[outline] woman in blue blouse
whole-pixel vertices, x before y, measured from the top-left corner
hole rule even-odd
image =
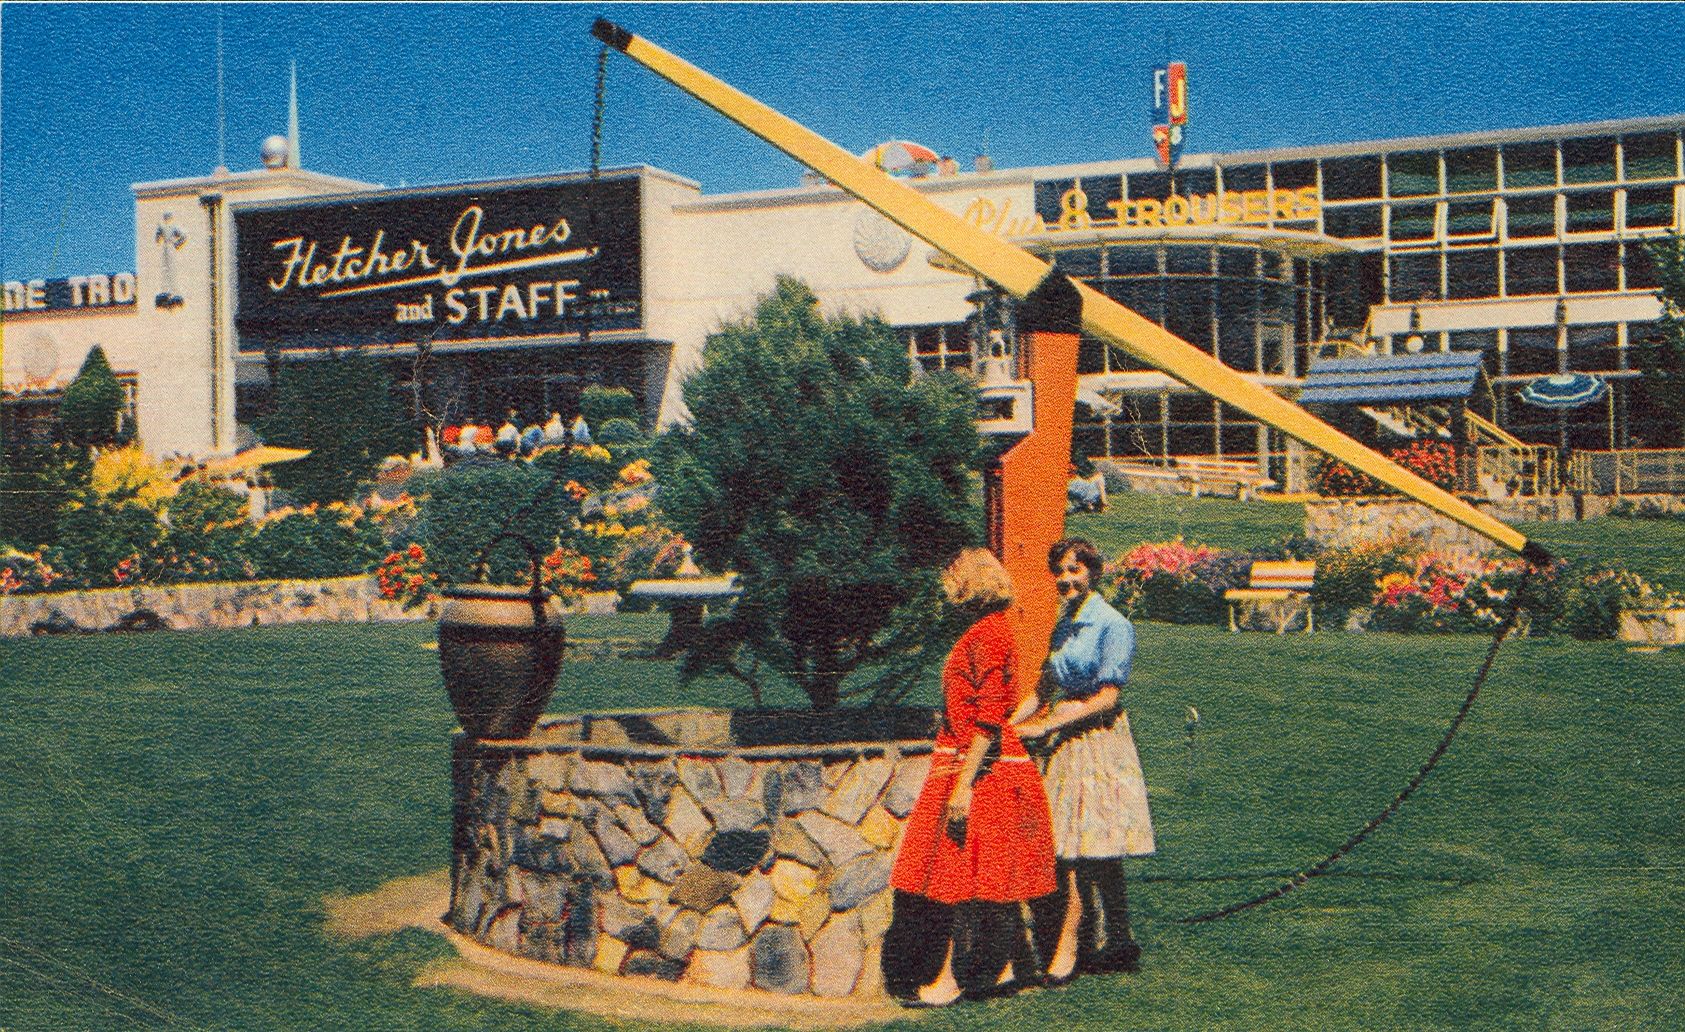
[[[1066,900],[1058,939],[1045,970],[1055,983],[1069,979],[1081,963],[1085,970],[1136,970],[1140,952],[1130,932],[1122,857],[1153,854],[1155,847],[1143,773],[1119,693],[1130,675],[1136,641],[1132,625],[1094,590],[1104,562],[1092,544],[1082,539],[1065,539],[1051,547],[1048,564],[1063,603],[1035,700],[1027,700],[1014,719],[1021,740],[1044,739],[1045,779],[1052,816],[1060,886]],[[1084,900],[1093,900],[1085,914]]]

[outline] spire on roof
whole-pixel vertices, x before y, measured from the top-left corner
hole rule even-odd
[[[296,61],[292,61],[291,68],[289,90],[288,127],[287,139],[288,143],[287,166],[294,169],[301,168],[298,112]]]

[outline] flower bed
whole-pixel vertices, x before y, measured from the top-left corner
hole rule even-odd
[[[1261,559],[1316,559],[1317,571],[1312,597],[1317,621],[1326,627],[1342,625],[1397,632],[1490,632],[1503,618],[1522,579],[1522,561],[1418,549],[1409,539],[1364,542],[1349,548],[1323,549],[1302,539],[1246,552],[1224,551],[1180,540],[1137,545],[1107,569],[1117,607],[1132,618],[1181,623],[1221,623],[1225,617],[1224,591],[1246,586],[1251,563]],[[1622,567],[1581,561],[1560,563],[1535,573],[1528,586],[1525,632],[1537,635],[1561,633],[1584,639],[1615,638],[1624,612],[1657,609],[1678,603],[1665,591]]]

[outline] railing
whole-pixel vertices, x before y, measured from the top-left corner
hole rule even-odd
[[[1553,495],[1561,490],[1562,485],[1556,449],[1550,446],[1522,444],[1518,446],[1484,445],[1465,455],[1459,465],[1459,493],[1488,497]]]
[[[1571,460],[1568,479],[1574,490],[1592,494],[1685,494],[1685,449],[1630,449],[1610,451],[1576,451]]]
[[[1527,444],[1490,420],[1469,409],[1465,411],[1471,440],[1476,442],[1513,448],[1527,448]]]

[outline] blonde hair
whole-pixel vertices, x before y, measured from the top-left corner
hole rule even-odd
[[[943,571],[941,579],[943,588],[950,601],[957,605],[985,608],[1002,607],[1011,603],[1014,596],[1014,585],[1008,572],[990,551],[980,548],[966,548]]]

